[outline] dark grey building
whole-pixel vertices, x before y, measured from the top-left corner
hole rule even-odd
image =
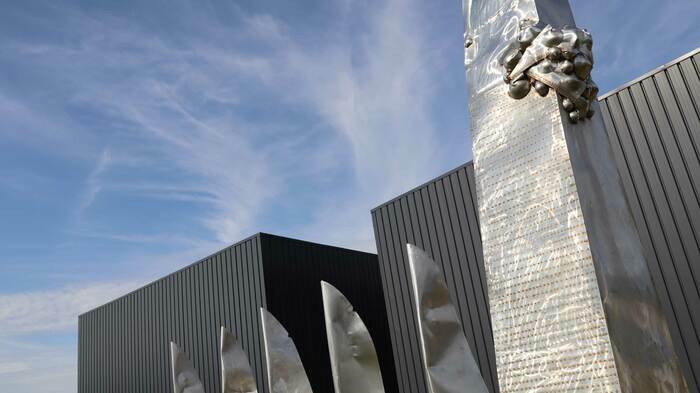
[[[151,393],[172,391],[168,343],[173,340],[185,350],[197,369],[207,392],[221,392],[218,345],[219,326],[226,326],[240,339],[255,372],[260,392],[270,392],[265,383],[261,328],[258,317],[258,308],[264,306],[277,317],[294,339],[314,390],[318,392],[332,392],[333,388],[327,347],[320,286],[320,279],[329,282],[345,294],[361,315],[374,339],[387,392],[398,392],[376,255],[260,233],[231,246],[133,292],[79,316],[78,393]]]
[[[669,321],[675,345],[692,391],[696,391],[700,375],[700,186],[700,48],[611,92],[600,97],[602,114],[628,199],[643,245],[656,288]],[[412,299],[410,295],[405,244],[410,242],[426,250],[442,266],[446,280],[457,306],[467,338],[489,389],[498,392],[496,371],[480,236],[472,164],[467,163],[374,209],[372,213],[399,388],[402,393],[427,392],[422,370]]]

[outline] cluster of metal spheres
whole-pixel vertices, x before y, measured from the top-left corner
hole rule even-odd
[[[592,105],[597,96],[598,88],[590,77],[593,64],[592,46],[593,42],[590,33],[582,29],[566,27],[562,29],[556,29],[549,25],[542,28],[530,23],[523,23],[518,35],[501,57],[501,63],[505,70],[504,81],[509,84],[508,95],[515,99],[523,99],[533,89],[542,97],[547,96],[551,88],[563,97],[562,105],[567,112],[571,121],[575,123],[594,115]]]

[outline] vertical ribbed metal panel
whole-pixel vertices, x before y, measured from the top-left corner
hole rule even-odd
[[[391,345],[389,337],[376,255],[294,240],[266,234],[258,234],[79,317],[78,393],[147,393],[172,391],[168,341],[176,341],[192,360],[207,391],[214,392],[221,391],[218,344],[219,326],[224,325],[240,339],[256,375],[260,393],[266,392],[261,328],[258,316],[259,308],[265,305],[286,326],[294,338],[309,372],[310,380],[316,391],[333,391],[320,292],[320,280],[326,280],[340,289],[352,300],[372,333],[380,358],[388,393],[397,393]]]
[[[320,281],[324,280],[332,284],[346,295],[362,318],[370,331],[378,353],[386,393],[398,393],[391,346],[376,255],[265,234],[261,234],[264,280],[268,309],[286,328],[294,340],[307,371],[314,392],[333,392],[333,387],[323,314]]]
[[[258,307],[264,306],[262,274],[260,259],[259,236],[255,235],[183,269],[87,313],[79,317],[78,393],[85,393],[148,393],[173,391],[170,378],[169,341],[176,341],[188,354],[198,371],[207,391],[212,392],[220,391],[220,377],[218,343],[219,326],[224,325],[236,333],[249,356],[262,392],[268,392],[262,385],[263,377],[260,328],[257,316]]]
[[[392,342],[395,349],[396,368],[402,393],[427,392],[422,368],[422,360],[416,346],[418,339],[412,298],[409,292],[410,278],[408,274],[405,247],[407,242],[417,245],[430,254],[441,267],[462,322],[465,334],[489,389],[493,392],[498,392],[493,344],[489,315],[484,271],[475,201],[472,166],[470,162],[401,196],[376,208],[372,212]]]
[[[674,341],[693,392],[697,391],[700,369],[700,187],[700,50],[696,50],[600,98],[602,114],[625,189],[657,289],[669,320]],[[472,164],[468,163],[374,209],[372,213],[383,287],[400,389],[402,393],[425,392],[420,355],[413,349],[417,340],[412,300],[405,290],[409,280],[405,272],[406,260],[404,248],[407,241],[425,249],[441,266],[460,315],[466,335],[490,390],[494,392],[498,389],[480,236]]]
[[[607,131],[639,233],[643,243],[651,272],[671,328],[675,346],[684,366],[688,381],[696,389],[700,375],[700,213],[700,51],[696,51],[602,97],[601,108]]]

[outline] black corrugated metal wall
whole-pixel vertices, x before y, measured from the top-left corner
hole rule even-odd
[[[697,50],[681,59],[654,72],[638,81],[601,97],[601,109],[621,177],[645,251],[653,279],[670,324],[674,341],[690,383],[697,387],[700,375],[700,239],[700,52]]]
[[[656,286],[669,319],[672,335],[692,390],[696,392],[700,375],[700,203],[700,50],[697,50],[601,98],[601,109],[620,173]],[[409,242],[425,249],[442,267],[452,295],[456,301],[465,332],[489,388],[493,393],[498,390],[478,221],[472,164],[468,163],[374,209],[372,214],[397,372],[402,393],[426,392],[417,343],[416,323],[409,288],[405,243]]]
[[[320,284],[321,280],[329,282],[341,291],[353,305],[371,333],[379,358],[386,393],[397,393],[396,379],[378,263],[376,254],[365,253],[339,248],[319,248],[315,244],[303,241],[287,239],[269,235],[262,238],[264,266],[268,308],[287,329],[296,344],[315,392],[330,392],[334,390],[327,346]]]
[[[207,392],[221,392],[219,358],[219,327],[226,326],[240,339],[255,372],[260,393],[269,392],[265,382],[261,327],[259,321],[259,307],[265,306],[286,326],[297,345],[315,391],[332,391],[332,387],[319,280],[326,280],[345,293],[366,322],[377,345],[387,393],[397,393],[393,362],[376,255],[300,241],[261,233],[214,254],[196,263],[96,309],[81,315],[79,319],[78,393],[148,393],[173,391],[170,376],[169,341],[176,341],[194,363]]]
[[[175,341],[185,350],[197,369],[207,392],[220,391],[219,371],[218,338],[220,325],[227,326],[241,341],[255,370],[258,381],[263,381],[263,366],[257,309],[266,303],[262,277],[259,236],[255,235],[181,270],[79,317],[79,393],[148,393],[173,391],[170,376],[169,341]]]

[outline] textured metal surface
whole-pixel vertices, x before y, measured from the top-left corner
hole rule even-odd
[[[222,326],[220,332],[220,361],[221,367],[222,389],[222,393],[257,393],[257,388],[254,375],[247,356],[240,344],[238,340],[229,330]]]
[[[697,225],[700,221],[700,157],[697,153],[700,140],[700,48],[602,97],[601,111],[621,178],[645,251],[654,282],[662,303],[691,392],[698,391],[697,381],[700,376],[700,294],[700,263],[700,239]],[[414,364],[421,366],[421,357],[410,352],[410,341],[418,342],[418,336],[409,336],[409,329],[400,318],[412,304],[402,293],[402,285],[410,281],[399,269],[407,263],[402,243],[411,242],[428,251],[441,267],[472,349],[488,384],[489,367],[483,367],[493,349],[487,309],[480,304],[485,301],[485,281],[480,285],[479,269],[484,268],[474,190],[473,165],[467,163],[376,208],[372,212],[382,273],[382,278],[394,345],[397,371],[404,380],[410,380]],[[425,391],[423,386],[402,386],[402,393]],[[491,368],[495,379],[495,363]]]
[[[592,47],[593,43],[591,35],[585,30],[572,27],[558,29],[548,25],[541,29],[530,20],[521,24],[518,36],[503,55],[500,62],[504,69],[504,81],[509,84],[508,94],[511,98],[520,99],[527,95],[532,88],[541,96],[547,96],[550,88],[563,97],[562,106],[568,113],[568,118],[574,123],[593,116],[592,104],[596,99],[598,88],[590,76],[593,65]]]
[[[661,311],[607,144],[599,115],[578,126],[561,121],[567,115],[556,96],[507,102],[504,87],[490,86],[486,88],[470,83],[474,165],[500,387],[503,391],[560,390],[647,392],[686,392],[667,326]],[[472,47],[478,47],[481,41],[500,38],[481,34],[507,22],[519,25],[522,21],[488,9],[477,18],[486,22],[475,26],[467,22],[467,35],[474,37]],[[565,0],[536,2],[539,17],[529,22],[542,22],[556,26],[575,25]],[[467,48],[467,74],[485,72],[479,68],[492,56],[487,53],[471,53]],[[486,0],[472,0],[465,11],[467,21],[473,20],[475,5]],[[520,2],[502,2],[517,9]],[[524,4],[524,11],[531,11],[531,4]]]
[[[262,307],[260,310],[260,316],[263,329],[263,334],[266,363],[268,385],[272,393],[312,393],[312,391],[307,375],[295,345],[288,333],[275,317]]]
[[[329,353],[335,391],[337,393],[385,393],[377,355],[371,335],[361,318],[346,297],[337,289],[325,281],[321,281],[322,296],[324,307],[324,314]]]
[[[395,354],[397,372],[402,393],[427,392],[420,349],[411,347],[420,343],[415,314],[415,305],[410,291],[411,281],[405,244],[412,243],[425,250],[440,267],[452,298],[456,301],[455,305],[469,345],[490,392],[498,392],[495,357],[491,328],[480,234],[478,224],[473,168],[470,162],[426,183],[403,195],[376,208],[372,212],[387,309]]]
[[[429,393],[484,393],[488,391],[470,349],[442,272],[437,265],[425,252],[414,245],[408,244],[406,246],[412,281],[412,289],[418,322],[421,347]]]
[[[170,345],[173,391],[175,393],[206,393],[199,378],[196,370],[187,356],[173,341]]]

